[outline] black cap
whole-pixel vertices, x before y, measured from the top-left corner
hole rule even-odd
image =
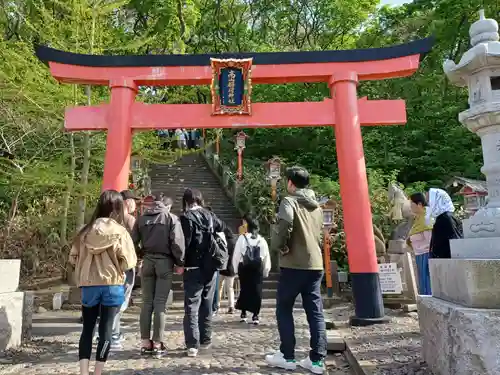
[[[136,200],[140,200],[140,198],[135,195],[133,191],[129,190],[125,190],[121,192],[122,198],[125,200],[132,199]]]

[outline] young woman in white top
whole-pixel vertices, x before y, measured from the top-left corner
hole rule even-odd
[[[247,322],[247,311],[253,314],[251,323],[255,324],[259,324],[259,314],[261,310],[263,278],[267,278],[271,269],[271,263],[268,245],[266,241],[259,233],[259,223],[249,215],[245,215],[244,221],[248,229],[248,233],[240,235],[236,243],[232,260],[234,269],[238,274],[240,282],[240,293],[236,305],[236,309],[241,310],[241,322]]]

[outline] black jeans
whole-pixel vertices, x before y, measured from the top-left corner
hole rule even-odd
[[[99,341],[97,346],[96,361],[102,362],[106,362],[109,353],[112,335],[114,318],[120,309],[120,306],[112,307],[99,304],[91,307],[82,306],[83,326],[82,332],[79,343],[79,360],[91,358],[93,335],[97,319],[100,313],[99,329]]]
[[[279,348],[285,359],[290,360],[294,359],[294,353],[296,341],[294,331],[293,309],[297,296],[301,294],[303,307],[306,313],[310,331],[310,351],[309,356],[312,362],[322,360],[326,357],[327,351],[326,326],[324,321],[322,300],[320,287],[323,276],[323,271],[291,269],[285,268],[281,268],[278,286],[276,315],[281,344]]]
[[[189,270],[185,270],[183,279],[184,285],[184,307],[185,313],[183,322],[186,348],[199,348],[200,344],[203,345],[211,343],[212,313],[212,305],[214,296],[216,279],[216,272],[205,273],[200,269],[193,269]]]

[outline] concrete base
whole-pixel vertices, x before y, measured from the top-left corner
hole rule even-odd
[[[469,375],[473,374],[490,375],[500,375],[500,318],[500,310],[476,309],[467,308],[433,297],[420,296],[418,304],[420,328],[422,335],[423,358],[435,375]]]
[[[473,217],[463,220],[463,226],[464,238],[477,238],[500,237],[500,218],[494,217],[473,216]]]
[[[465,307],[495,309],[500,309],[500,260],[460,259],[430,259],[429,263],[433,296],[448,301],[460,304]]]
[[[20,274],[21,259],[0,259],[0,273],[1,277],[0,288],[0,293],[6,293],[15,292],[18,290]]]
[[[451,256],[452,258],[467,259],[500,259],[500,237],[491,237],[489,238],[470,238],[450,240]]]
[[[11,348],[14,348],[21,345],[22,338],[23,316],[24,292],[11,292],[9,293],[0,293],[0,351]]]

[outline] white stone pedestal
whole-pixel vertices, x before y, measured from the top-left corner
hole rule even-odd
[[[0,351],[11,348],[14,348],[21,345],[22,339],[23,317],[24,292],[11,292],[9,293],[0,293]]]
[[[25,303],[25,293],[17,291],[19,285],[20,265],[20,260],[16,259],[0,259],[0,351],[7,349],[16,347],[21,345],[23,337],[23,331],[25,337],[30,335],[31,325],[30,309],[24,309]],[[28,299],[26,305],[30,304]]]
[[[422,343],[423,357],[435,375],[500,375],[500,310],[495,309],[478,309],[468,308],[430,296],[420,296],[418,303],[419,322],[423,339]]]

